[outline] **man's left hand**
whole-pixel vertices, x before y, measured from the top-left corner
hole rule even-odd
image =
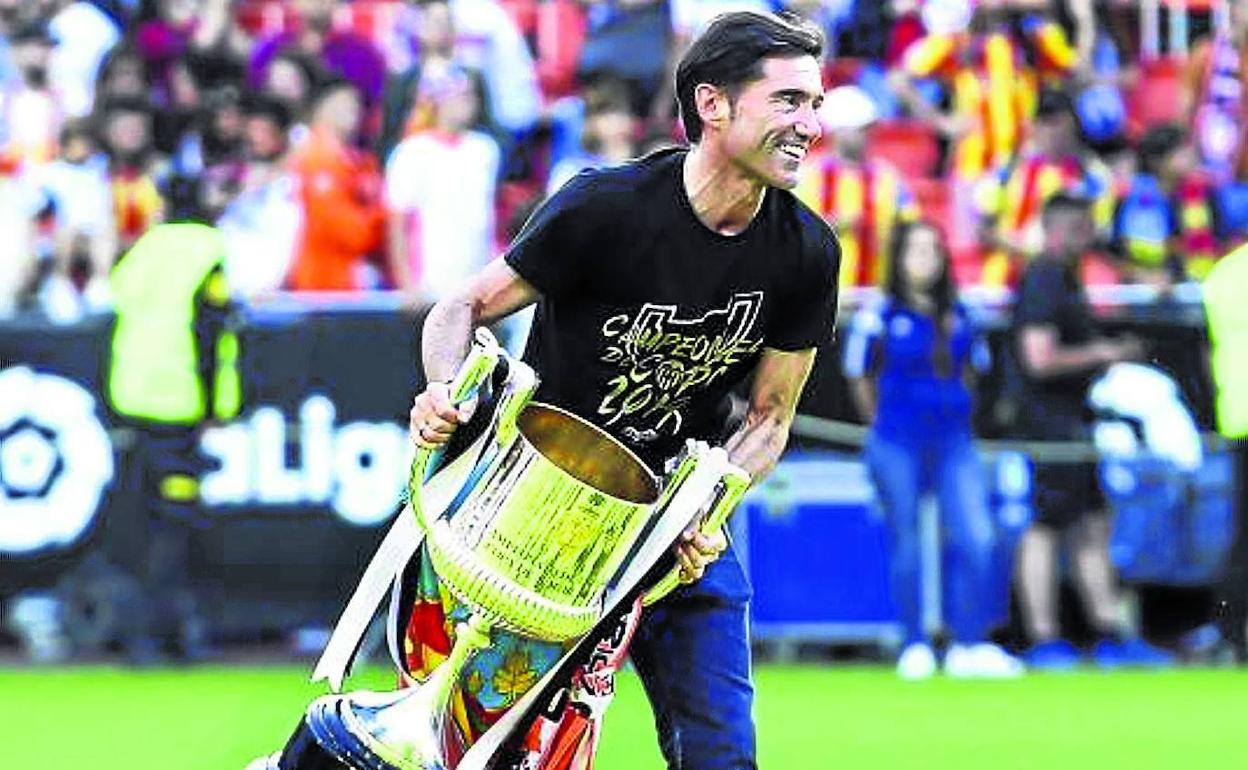
[[[700,523],[692,526],[683,533],[674,550],[680,570],[680,583],[690,584],[700,579],[704,574],[707,566],[716,561],[728,545],[727,537],[722,528],[712,534],[701,532]]]

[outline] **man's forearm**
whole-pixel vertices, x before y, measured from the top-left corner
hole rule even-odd
[[[475,319],[471,303],[459,297],[452,297],[437,302],[427,315],[422,334],[422,360],[427,381],[447,381],[453,378],[460,365],[466,357],[470,348],[474,331]]]
[[[1027,367],[1029,376],[1039,379],[1046,379],[1093,372],[1107,362],[1102,346],[1095,342],[1088,344],[1056,347],[1038,360],[1032,360]]]
[[[738,431],[731,436],[725,445],[730,460],[749,474],[753,483],[757,484],[772,471],[783,453],[788,441],[791,422],[772,415],[751,413]]]

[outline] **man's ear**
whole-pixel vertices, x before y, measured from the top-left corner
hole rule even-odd
[[[698,114],[704,127],[716,126],[721,127],[731,119],[731,105],[727,94],[722,88],[706,83],[700,83],[695,87],[694,100]]]

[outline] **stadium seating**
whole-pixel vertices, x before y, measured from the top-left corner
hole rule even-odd
[[[1184,101],[1183,64],[1180,59],[1165,57],[1143,61],[1140,66],[1139,78],[1126,92],[1126,103],[1128,115],[1128,134],[1134,139],[1139,137],[1148,127],[1162,123],[1181,121]]]

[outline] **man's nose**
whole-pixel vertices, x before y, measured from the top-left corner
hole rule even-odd
[[[820,138],[822,133],[822,128],[816,112],[811,105],[803,108],[794,126],[795,130],[801,138],[810,142],[814,142]]]

